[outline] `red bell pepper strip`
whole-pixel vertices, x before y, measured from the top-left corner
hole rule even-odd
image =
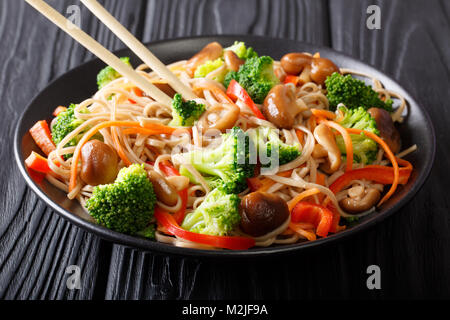
[[[237,81],[233,79],[230,83],[227,89],[226,93],[229,97],[235,101],[239,99],[243,101],[246,105],[248,105],[258,119],[266,120],[262,113],[261,112],[257,107],[249,95],[246,91]]]
[[[169,161],[164,161],[159,164],[159,165],[162,172],[167,176],[180,176],[180,175],[179,171],[175,168],[173,166]]]
[[[143,91],[137,87],[133,87],[131,90],[136,96],[141,97],[143,96]],[[133,99],[128,99],[130,103],[135,104],[136,104],[136,101],[132,100]]]
[[[182,205],[181,207],[177,212],[173,213],[173,216],[175,220],[178,224],[181,224],[184,219],[186,211],[187,204],[188,198],[188,188],[185,188],[178,193],[182,201]],[[178,170],[174,168],[172,164],[168,161],[164,161],[164,162],[159,164],[160,168],[166,176],[180,176],[180,174]]]
[[[55,145],[52,140],[51,135],[51,133],[47,123],[45,120],[43,120],[36,122],[36,123],[29,131],[33,139],[41,150],[47,155],[51,152],[56,149]]]
[[[283,82],[285,83],[283,84],[293,83],[296,87],[299,82],[299,77],[294,75],[286,75],[286,76]]]
[[[322,237],[326,237],[330,231],[333,224],[334,216],[332,211],[325,207],[321,205],[315,203],[304,201],[299,201],[292,211],[291,216],[291,221],[295,223],[304,222],[313,224],[316,228],[316,234]]]
[[[66,107],[62,106],[58,106],[53,112],[53,116],[55,116],[55,117],[59,115],[61,112],[65,112],[67,109]]]
[[[28,168],[28,173],[32,180],[38,184],[41,184],[43,181],[45,177],[45,174],[33,170]]]
[[[364,179],[372,181],[383,184],[392,184],[394,179],[394,169],[391,167],[374,165],[370,165],[363,168],[351,170],[346,172],[334,181],[329,187],[331,191],[335,194],[343,189],[353,180]],[[403,167],[399,169],[399,184],[406,184],[410,176],[413,167]],[[408,161],[402,160],[406,163]]]
[[[236,236],[217,236],[201,234],[188,231],[181,228],[175,220],[173,216],[159,207],[156,206],[154,214],[156,220],[171,233],[178,237],[192,242],[199,243],[216,247],[229,249],[234,250],[244,250],[254,246],[256,242],[252,238]]]
[[[329,203],[327,206],[327,207],[333,214],[333,219],[329,232],[332,233],[336,233],[346,228],[345,226],[341,226],[339,225],[340,217],[341,217],[340,214],[333,205],[334,204]]]
[[[37,153],[33,151],[30,155],[25,161],[27,168],[31,169],[37,172],[40,172],[45,174],[50,172],[51,170],[49,166],[48,165],[47,159]]]

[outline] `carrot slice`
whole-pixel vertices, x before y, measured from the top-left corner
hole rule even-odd
[[[320,190],[316,188],[311,188],[313,189],[309,189],[302,192],[296,196],[287,203],[289,211],[291,212],[292,210],[296,205],[299,202],[303,199],[307,197],[315,194],[320,193]]]
[[[116,128],[112,128],[111,131],[113,141],[116,149],[119,156],[122,160],[126,166],[132,165],[131,164],[131,163],[127,156],[126,156],[125,152],[122,147],[120,143],[118,135],[117,130]]]
[[[47,121],[43,120],[36,122],[35,124],[29,131],[33,139],[41,150],[47,155],[51,152],[56,149],[55,145],[52,140],[50,130],[48,126]]]
[[[303,229],[302,226],[297,225],[299,224],[293,223],[292,222],[289,224],[289,228],[293,230],[306,238],[307,240],[312,241],[316,240],[317,239],[316,234],[312,231]]]
[[[143,92],[140,88],[136,87],[134,87],[133,86],[132,91],[136,96],[141,97],[143,96]]]
[[[316,117],[328,119],[333,120],[336,118],[336,114],[330,111],[326,110],[319,109],[315,109],[313,108],[314,109],[310,109],[313,115],[317,116]]]
[[[337,130],[343,137],[345,145],[346,151],[346,155],[347,159],[346,163],[346,167],[345,171],[349,171],[352,170],[353,162],[353,147],[350,135],[348,129],[332,121],[323,121],[326,125],[332,128]]]
[[[317,124],[316,117],[314,115],[310,115],[312,116],[308,119],[307,123],[309,124],[310,130],[312,132],[314,132],[314,130]]]
[[[149,129],[142,127],[131,127],[133,128],[128,128],[123,130],[123,134],[127,135],[132,134],[141,134],[154,135],[158,134],[167,133],[167,131],[161,132],[161,130],[159,129]],[[169,127],[171,128],[170,133],[174,133],[172,132],[176,130],[176,128]]]
[[[320,172],[317,172],[316,177],[316,184],[318,184],[324,186],[325,186],[325,182],[326,176]],[[322,202],[322,201],[325,196],[324,194],[321,194],[317,197],[319,197],[319,201]]]
[[[304,139],[304,132],[298,129],[295,129],[295,132],[298,139],[301,145],[302,143],[303,145]]]

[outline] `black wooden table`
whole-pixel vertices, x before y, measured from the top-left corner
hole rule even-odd
[[[450,297],[450,143],[449,133],[450,73],[450,1],[419,0],[413,1],[340,1],[199,0],[105,1],[106,8],[138,37],[145,42],[176,37],[209,34],[254,34],[295,39],[331,47],[375,66],[390,75],[408,90],[429,112],[436,128],[438,147],[434,168],[426,184],[414,199],[395,215],[365,232],[338,244],[284,258],[252,262],[221,262],[167,257],[109,243],[70,224],[46,206],[25,184],[13,159],[12,135],[18,118],[28,102],[54,78],[94,57],[21,0],[0,0],[0,178],[0,297],[6,299],[219,299],[374,298],[391,298]],[[81,6],[82,28],[111,50],[120,48],[124,45],[92,16],[86,8]],[[381,8],[381,30],[370,30],[366,27],[367,7],[375,3]],[[374,264],[381,268],[381,290],[367,290],[367,266]],[[66,268],[69,264],[81,267],[81,289],[68,290]],[[65,14],[69,5],[80,4],[75,0],[53,1],[49,3]]]

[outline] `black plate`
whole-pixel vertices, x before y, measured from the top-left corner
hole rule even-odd
[[[15,133],[15,156],[21,172],[28,184],[48,205],[65,218],[82,228],[114,242],[167,254],[175,254],[202,257],[257,257],[292,252],[312,247],[318,247],[359,232],[380,221],[398,210],[413,197],[423,184],[431,169],[435,152],[435,138],[433,126],[428,115],[402,87],[386,75],[368,65],[343,54],[330,49],[296,41],[253,36],[210,36],[155,42],[147,45],[165,64],[180,60],[187,59],[209,42],[218,41],[226,47],[236,40],[244,41],[262,55],[269,55],[279,60],[285,53],[295,51],[320,52],[322,57],[330,58],[340,67],[345,67],[359,70],[377,77],[386,87],[403,95],[409,103],[408,115],[403,124],[399,125],[403,146],[417,145],[420,151],[411,154],[406,158],[414,164],[414,170],[407,185],[399,187],[395,195],[376,212],[365,217],[356,225],[340,233],[311,242],[252,249],[243,251],[213,250],[202,250],[182,248],[118,233],[86,220],[86,215],[78,202],[69,200],[64,193],[46,182],[38,186],[30,177],[24,165],[24,160],[32,150],[39,151],[27,131],[36,121],[44,119],[50,120],[52,112],[56,106],[69,104],[73,102],[78,103],[93,95],[96,90],[96,74],[105,65],[98,59],[88,62],[70,71],[58,78],[34,98],[23,114]],[[133,64],[137,65],[139,61],[128,49],[117,51],[118,56],[130,56]]]

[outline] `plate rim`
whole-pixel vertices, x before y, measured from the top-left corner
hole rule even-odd
[[[120,233],[106,228],[82,218],[65,209],[49,198],[46,194],[30,177],[25,167],[21,152],[21,137],[18,133],[27,112],[43,92],[64,77],[76,72],[87,64],[100,59],[95,57],[59,75],[34,96],[23,110],[14,131],[14,154],[18,167],[28,186],[49,206],[60,216],[79,227],[100,237],[116,244],[128,246],[132,248],[163,254],[201,258],[251,258],[270,257],[298,252],[313,248],[322,248],[326,245],[346,239],[372,227],[398,211],[423,187],[431,172],[434,163],[436,151],[436,136],[433,123],[427,111],[417,101],[412,94],[408,91],[388,73],[380,70],[368,63],[329,47],[313,44],[309,42],[292,39],[257,35],[229,34],[221,35],[207,35],[184,37],[179,37],[147,42],[143,44],[147,47],[178,41],[190,41],[202,39],[223,40],[236,39],[251,39],[285,41],[301,44],[323,50],[330,51],[345,58],[363,64],[377,73],[381,73],[389,80],[397,85],[409,96],[407,101],[413,101],[421,111],[426,121],[426,126],[429,130],[429,136],[431,143],[431,152],[425,160],[424,168],[409,191],[390,208],[368,220],[346,231],[313,241],[270,247],[256,248],[249,250],[206,250],[178,247],[172,245]],[[115,53],[129,49],[125,47],[112,51]]]

